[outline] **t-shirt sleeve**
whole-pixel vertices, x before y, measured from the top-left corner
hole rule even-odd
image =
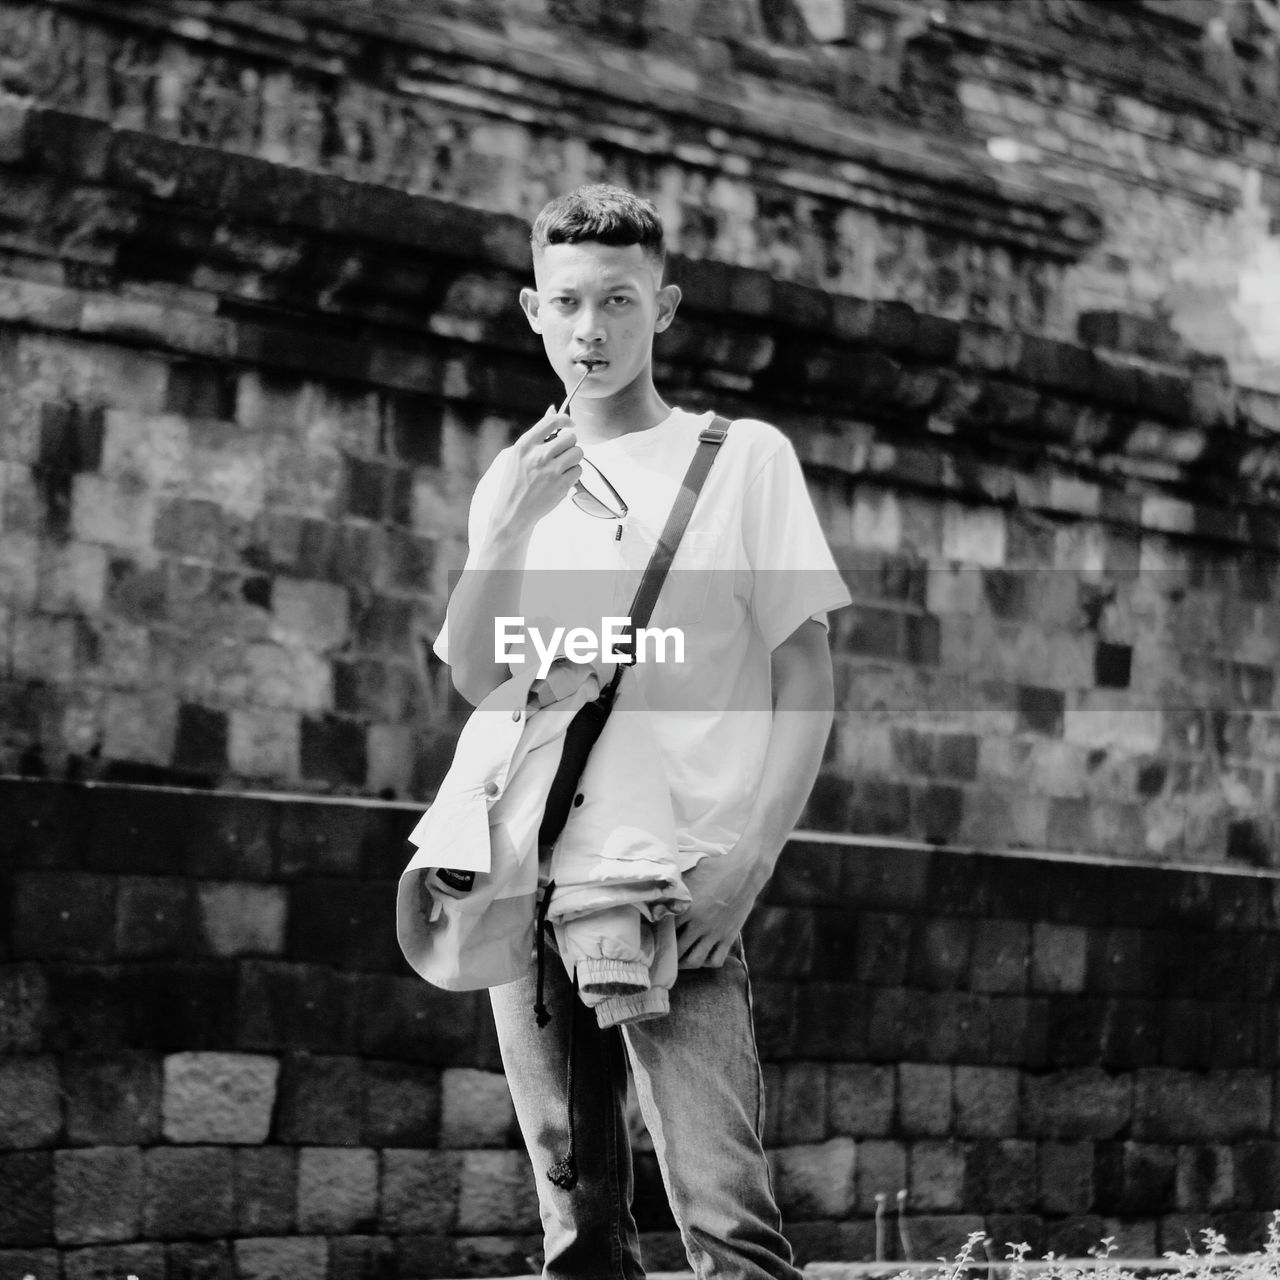
[[[468,512],[468,560],[483,540],[487,532],[492,510],[494,492],[501,469],[507,462],[508,451],[504,450],[494,461],[478,482],[472,497]],[[442,662],[449,664],[449,633],[448,614],[446,610],[446,617],[432,646],[433,651]]]
[[[826,612],[849,604],[851,598],[825,539],[797,457],[789,442],[783,439],[748,485],[744,501],[743,536],[747,559],[752,570],[751,611],[758,630],[771,651],[788,638],[805,620],[813,618],[826,624]]]

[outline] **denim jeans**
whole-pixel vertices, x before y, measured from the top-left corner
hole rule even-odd
[[[750,984],[740,942],[722,969],[681,970],[665,1017],[601,1032],[590,1012],[579,1004],[558,956],[547,954],[545,1003],[553,1019],[540,1030],[534,1019],[535,985],[533,975],[490,991],[500,1047],[519,1123],[534,1166],[544,1234],[546,1280],[639,1280],[644,1274],[631,1207],[633,1182],[626,1114],[626,1070],[630,1061],[640,1108],[653,1141],[666,1190],[692,1269],[699,1280],[798,1280],[784,1236],[762,1145],[763,1089],[752,1019]],[[567,1143],[566,1069],[572,1016],[577,1018],[574,1106],[578,1184],[567,1192],[549,1181],[546,1169],[563,1156]]]

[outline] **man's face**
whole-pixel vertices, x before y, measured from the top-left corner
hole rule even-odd
[[[535,258],[536,289],[523,289],[519,299],[533,330],[541,335],[551,367],[567,387],[576,383],[588,367],[591,373],[578,395],[592,398],[615,394],[649,374],[653,336],[670,325],[681,294],[676,286],[660,286],[656,265],[639,245],[612,246],[590,241],[546,246]]]

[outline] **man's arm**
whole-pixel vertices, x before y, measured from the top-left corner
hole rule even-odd
[[[772,652],[774,714],[761,780],[745,829],[738,843],[723,856],[707,856],[684,876],[694,902],[690,910],[676,925],[681,967],[722,967],[758,896],[772,874],[779,855],[803,809],[817,775],[833,717],[834,698],[832,668],[826,629],[810,618]]]
[[[466,565],[451,595],[448,608],[450,669],[455,689],[474,706],[509,676],[508,668],[494,660],[496,617],[518,615],[525,558],[535,524],[563,500],[581,474],[582,451],[577,445],[571,419],[552,409],[515,441],[506,470],[497,483],[487,531],[479,544],[470,548]],[[554,440],[545,437],[559,428]]]

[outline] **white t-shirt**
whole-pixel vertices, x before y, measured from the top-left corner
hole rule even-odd
[[[650,621],[650,628],[680,627],[684,640],[684,661],[675,661],[674,640],[668,640],[662,662],[657,641],[642,649],[643,659],[621,677],[640,681],[661,749],[671,790],[683,870],[707,854],[728,852],[743,831],[760,778],[771,726],[770,653],[810,617],[825,622],[826,611],[846,605],[850,598],[826,544],[793,449],[778,429],[758,420],[738,419],[715,458]],[[699,433],[713,416],[676,410],[655,427],[585,447],[586,454],[622,496],[629,510],[621,521],[587,516],[568,498],[536,526],[530,541],[522,587],[522,617],[549,635],[552,623],[582,625],[600,634],[604,617],[625,615],[697,445]],[[481,479],[473,496],[469,519],[470,547],[478,547],[487,529],[496,485],[512,455],[504,449]],[[447,619],[434,651],[448,663]]]

